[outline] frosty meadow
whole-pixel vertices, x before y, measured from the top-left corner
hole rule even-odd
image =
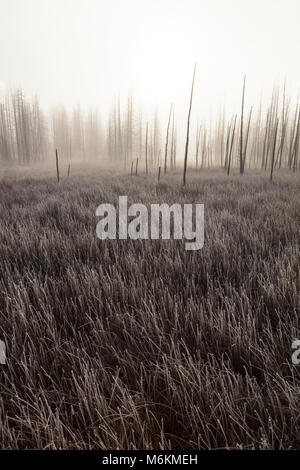
[[[193,204],[174,204],[170,206],[167,204],[150,204],[150,225],[148,209],[144,204],[133,204],[128,207],[128,196],[119,196],[118,212],[114,205],[105,203],[100,205],[95,212],[97,216],[104,217],[98,222],[96,230],[99,240],[104,240],[108,239],[115,240],[125,240],[129,238],[133,240],[146,240],[150,238],[152,240],[169,240],[172,238],[176,240],[184,239],[189,241],[184,244],[187,251],[194,251],[203,248],[204,242],[204,204],[195,204],[195,217],[193,217]],[[133,219],[129,221],[128,217]],[[117,217],[118,219],[118,228],[117,225]],[[171,227],[172,218],[173,222]]]

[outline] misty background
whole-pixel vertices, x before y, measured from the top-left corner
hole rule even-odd
[[[26,98],[33,101],[37,98],[42,112],[47,116],[67,112],[76,119],[76,112],[86,116],[97,111],[96,126],[106,135],[110,117],[117,107],[123,115],[128,114],[128,99],[132,100],[135,121],[143,120],[142,128],[145,134],[145,121],[156,119],[164,136],[171,102],[174,106],[180,160],[183,145],[193,65],[198,62],[194,96],[192,132],[196,132],[197,121],[204,121],[209,129],[219,115],[239,113],[243,78],[247,74],[245,110],[249,112],[250,106],[254,106],[253,114],[257,111],[261,99],[263,111],[269,105],[274,85],[282,88],[285,80],[286,92],[293,104],[297,103],[299,87],[299,43],[297,36],[300,7],[297,0],[268,0],[262,1],[214,0],[210,1],[138,0],[120,1],[84,0],[0,0],[0,93],[2,103],[9,89],[21,89]],[[61,117],[53,127],[61,128]]]

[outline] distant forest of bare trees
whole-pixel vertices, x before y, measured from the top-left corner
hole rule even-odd
[[[32,102],[26,98],[21,89],[9,91],[4,101],[0,105],[0,157],[3,162],[16,162],[22,164],[45,161],[49,158],[53,158],[54,149],[58,149],[60,157],[67,161],[76,160],[107,159],[123,163],[125,167],[129,166],[132,159],[138,158],[145,153],[145,143],[147,147],[150,168],[158,163],[160,135],[157,113],[155,114],[153,123],[147,123],[148,142],[144,141],[144,133],[141,113],[134,112],[132,95],[128,97],[127,108],[121,110],[120,99],[115,100],[105,130],[98,111],[93,109],[85,113],[79,105],[70,112],[61,106],[52,111],[47,117],[42,110],[36,97]]]
[[[0,106],[0,158],[2,162],[25,164],[44,161],[53,157],[55,148],[59,151],[60,158],[66,161],[100,159],[118,162],[126,169],[132,168],[133,162],[138,160],[147,171],[162,166],[165,170],[176,167],[177,147],[177,122],[174,105],[170,107],[168,122],[160,123],[156,112],[150,123],[144,119],[141,112],[135,108],[132,96],[129,94],[126,104],[121,106],[119,97],[115,98],[109,117],[104,123],[96,109],[84,113],[79,105],[70,112],[61,105],[46,116],[36,98],[30,101],[24,95],[21,89],[9,91]],[[195,136],[191,137],[191,146],[189,152],[189,165],[198,168],[222,166],[229,175],[231,167],[238,166],[242,174],[247,166],[273,170],[283,167],[296,171],[299,166],[300,124],[300,104],[293,105],[286,95],[285,85],[281,93],[278,87],[274,87],[271,102],[267,109],[260,104],[256,112],[252,106],[248,112],[244,111],[245,93],[245,81],[242,96],[242,107],[239,113],[228,118],[223,110],[215,123],[197,123]]]

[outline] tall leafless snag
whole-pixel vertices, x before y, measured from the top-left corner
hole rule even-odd
[[[224,169],[225,171],[228,167],[228,163],[229,149],[230,137],[231,131],[231,127],[232,123],[231,122],[228,124],[227,131],[226,141],[225,154]]]
[[[136,162],[136,177],[138,174],[138,166],[139,160],[137,157]]]
[[[225,110],[223,107],[223,111],[220,115],[217,123],[216,130],[214,138],[214,162],[217,163],[220,155],[220,164],[221,168],[223,165],[224,147],[224,143],[225,121]]]
[[[146,175],[148,175],[148,123],[147,121],[146,130],[146,136],[145,153],[146,169]]]
[[[173,124],[175,123],[173,121],[172,137],[171,156],[171,163],[172,169],[176,169],[176,154],[177,136],[177,123]]]
[[[278,88],[274,87],[272,95],[271,105],[270,106],[268,114],[269,118],[268,121],[266,137],[266,141],[264,157],[264,169],[267,170],[269,160],[269,156],[271,149],[272,142],[273,130],[275,126],[278,112],[278,103],[279,93]]]
[[[165,175],[167,171],[167,161],[168,149],[169,131],[171,119],[172,112],[173,108],[173,104],[172,104],[170,109],[168,122],[166,138],[165,149],[165,153],[164,170]]]
[[[152,137],[153,145],[153,164],[156,165],[159,163],[158,160],[159,144],[160,134],[159,125],[158,114],[157,109],[155,109],[153,127],[153,133]]]
[[[286,100],[286,81],[284,84],[283,98],[282,115],[281,133],[280,142],[280,143],[278,147],[277,155],[275,165],[276,168],[278,163],[278,169],[280,169],[282,164],[283,151],[284,149],[286,137],[287,128],[288,124],[289,108],[290,104],[289,100]]]
[[[288,164],[288,168],[291,169],[292,169],[293,160],[294,154],[294,150],[295,146],[294,143],[296,139],[297,127],[298,126],[297,123],[299,106],[297,103],[295,112],[292,126],[290,130],[290,136],[289,149]]]
[[[127,155],[130,160],[132,157],[132,149],[133,143],[132,139],[133,127],[133,98],[131,93],[130,92],[128,96],[127,111],[127,121],[126,125],[127,129],[127,137],[126,139]]]
[[[261,168],[262,166],[262,170],[263,169],[265,165],[266,155],[267,144],[269,128],[270,115],[270,111],[268,109],[267,116],[266,125],[265,129],[263,145],[262,163]]]
[[[299,148],[300,130],[300,109],[298,115],[296,130],[297,128],[296,133],[295,140],[293,150],[293,169],[294,173],[297,169],[298,167],[298,158]]]
[[[251,106],[251,108],[248,121],[246,137],[245,144],[243,161],[243,173],[244,173],[246,158],[247,154],[247,150],[249,135],[250,125],[251,121],[252,111],[253,108]]]
[[[241,116],[240,135],[240,174],[242,174],[244,173],[243,156],[243,128],[244,108],[245,90],[246,78],[246,74],[244,77],[243,87],[242,98]]]
[[[171,169],[174,169],[175,165],[174,164],[174,147],[175,129],[175,125],[174,118],[175,120],[174,111],[174,106],[173,108],[172,126],[171,143],[171,151],[170,155]]]
[[[231,166],[231,162],[233,146],[234,140],[236,124],[237,116],[236,114],[235,117],[233,129],[232,134],[230,147],[229,154],[229,158],[228,165],[227,174],[229,177]]]
[[[274,167],[275,157],[276,143],[277,139],[278,123],[278,118],[277,118],[275,126],[274,138],[273,147],[272,157],[271,164],[271,170],[270,179],[272,182],[273,177],[273,173]]]
[[[253,159],[255,165],[259,164],[258,163],[259,152],[260,146],[260,132],[261,122],[262,108],[262,104],[260,100],[260,103],[257,117],[254,131],[254,135],[252,141],[251,151],[250,156],[250,160],[249,164],[251,165]]]
[[[192,84],[191,91],[190,99],[190,103],[188,115],[187,128],[187,132],[185,150],[184,164],[183,179],[183,183],[184,187],[186,183],[186,176],[187,164],[188,154],[189,140],[190,120],[191,112],[192,108],[192,104],[194,87],[195,76],[196,70],[196,66],[197,64],[195,62],[194,68]]]
[[[158,158],[157,159],[159,167],[160,165],[161,167],[161,153],[162,153],[161,149],[159,149],[158,154]]]
[[[57,178],[58,182],[60,181],[59,168],[58,154],[58,150],[56,148],[56,166]]]
[[[223,167],[224,151],[224,145],[225,127],[225,106],[224,106],[221,120],[220,131],[220,161],[221,167]]]

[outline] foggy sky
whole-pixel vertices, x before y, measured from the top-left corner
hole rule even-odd
[[[275,81],[281,84],[286,75],[290,92],[297,96],[300,73],[300,43],[299,24],[300,4],[298,0],[140,0],[0,0],[0,86],[22,86],[29,95],[37,94],[43,106],[49,108],[61,102],[70,107],[80,102],[85,106],[94,106],[105,112],[110,105],[114,94],[119,92],[125,97],[128,89],[132,90],[137,102],[143,109],[150,110],[156,105],[165,114],[170,102],[174,102],[179,114],[186,111],[194,60],[198,63],[195,93],[195,114],[208,114],[216,107],[220,108],[224,102],[231,108],[239,106],[243,75],[247,73],[247,94],[246,105],[257,104],[262,91],[268,94]]]

